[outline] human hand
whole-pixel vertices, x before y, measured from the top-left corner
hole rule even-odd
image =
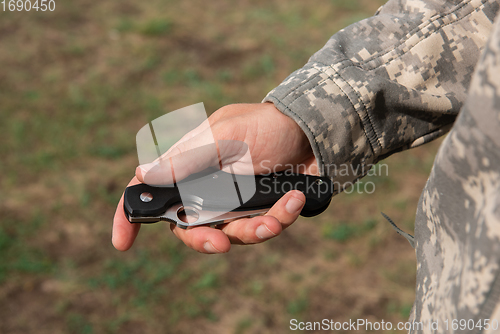
[[[277,171],[290,166],[302,166],[301,173],[317,174],[316,161],[307,138],[296,122],[276,109],[272,103],[262,104],[239,104],[226,106],[218,110],[205,122],[187,134],[159,159],[166,164],[172,163],[172,158],[185,168],[176,168],[175,179],[179,180],[214,164],[208,160],[202,159],[197,155],[191,154],[195,149],[214,142],[229,140],[243,142],[247,145],[252,158],[251,162],[232,159],[230,155],[225,155],[227,159],[219,162],[223,168],[230,167],[234,173],[244,173],[250,169],[256,174],[269,173],[270,170]],[[216,229],[202,226],[186,230],[171,225],[172,232],[188,246],[202,253],[223,253],[229,251],[231,244],[253,244],[262,242],[278,235],[296,220],[305,202],[305,195],[298,191],[290,191],[273,206],[266,215],[252,218],[243,218],[221,226]],[[125,251],[131,247],[139,231],[140,224],[130,224],[123,213],[123,195],[115,213],[113,228],[113,245],[119,250]],[[166,184],[174,182],[173,177],[163,173],[152,173],[147,166],[139,166],[136,171],[136,176],[128,185],[132,185],[145,181],[149,184],[161,183]]]

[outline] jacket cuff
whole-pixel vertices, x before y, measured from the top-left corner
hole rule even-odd
[[[356,93],[331,67],[316,63],[308,63],[305,67],[293,73],[265,97],[263,102],[273,102],[277,109],[297,122],[308,138],[317,161],[320,173],[324,176],[329,176],[336,186],[336,192],[340,191],[349,186],[357,179],[367,174],[375,161],[374,152],[369,139],[363,126],[362,116],[367,114]]]

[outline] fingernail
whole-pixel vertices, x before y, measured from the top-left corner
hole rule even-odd
[[[139,165],[136,170],[136,174],[138,171],[144,180],[149,176],[152,176],[157,174],[158,173],[165,173],[166,170],[170,170],[171,169],[166,169],[171,165],[166,166],[162,166],[160,162],[156,161],[155,162]]]
[[[272,237],[276,236],[265,224],[261,224],[256,230],[256,236],[261,239],[268,239]]]
[[[138,178],[142,178],[143,176],[142,169],[139,167],[137,167],[135,173],[136,177]]]
[[[204,247],[205,251],[211,254],[220,253],[213,245],[211,241],[207,241],[204,243]]]
[[[137,177],[141,177],[144,182],[146,182],[146,180],[145,179],[149,172],[150,174],[153,173],[157,168],[158,164],[156,163],[149,163],[147,164],[139,165],[136,169],[136,175]]]
[[[293,214],[297,213],[297,211],[301,210],[304,205],[304,202],[293,197],[289,199],[285,207],[286,211],[291,214]]]

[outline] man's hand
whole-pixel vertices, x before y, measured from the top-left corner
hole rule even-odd
[[[276,109],[272,103],[246,104],[229,105],[218,110],[205,122],[185,136],[160,158],[167,162],[176,159],[177,164],[183,164],[188,168],[178,169],[184,171],[186,175],[174,175],[179,179],[209,167],[211,163],[189,153],[195,149],[215,141],[233,140],[246,143],[252,158],[252,168],[255,174],[269,173],[270,170],[281,170],[286,166],[302,166],[299,172],[313,175],[317,174],[316,161],[307,138],[296,122]],[[229,251],[232,244],[256,244],[277,236],[297,219],[305,202],[305,196],[299,191],[290,191],[273,206],[266,215],[252,218],[243,218],[221,226],[216,229],[202,226],[186,230],[171,225],[172,232],[189,247],[203,253],[224,253]],[[140,224],[130,224],[123,213],[123,195],[117,207],[114,219],[112,242],[116,249],[124,251],[131,247],[139,231]],[[161,183],[175,180],[165,180],[166,176],[152,173],[144,166],[136,168],[136,177],[130,181],[129,186],[146,180],[148,184],[154,183],[155,178],[161,177]],[[248,169],[244,161],[228,159],[222,163],[224,167],[231,166],[233,173],[243,173]]]

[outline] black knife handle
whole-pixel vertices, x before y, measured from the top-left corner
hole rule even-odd
[[[304,193],[306,198],[306,202],[300,214],[305,217],[310,217],[318,215],[327,209],[329,205],[334,192],[334,185],[329,178],[302,174],[293,174],[288,172],[286,173],[255,176],[256,187],[256,191],[253,197],[234,211],[239,211],[251,209],[269,208],[273,205],[284,195],[291,190],[298,190]]]
[[[131,217],[155,217],[162,214],[171,206],[176,203],[181,202],[181,198],[177,187],[155,187],[142,183],[133,186],[127,187],[124,194],[124,209]],[[149,202],[144,202],[141,198],[141,194],[151,194],[152,200]]]
[[[245,211],[271,208],[284,194],[293,189],[299,190],[305,194],[306,202],[301,212],[303,217],[311,217],[322,213],[329,205],[334,192],[334,185],[329,178],[302,174],[293,174],[289,172],[285,172],[278,174],[250,176],[238,175],[235,187],[244,187],[255,182],[255,192],[253,196],[237,208],[230,211]],[[126,188],[124,196],[124,209],[131,217],[155,217],[161,215],[171,206],[182,201],[177,185],[166,187],[157,187],[144,184],[139,184]],[[181,182],[184,188],[184,194],[188,190],[192,198],[200,198],[202,209],[217,211],[226,211],[225,203],[234,203],[234,194],[222,191],[215,196],[205,196],[200,189],[216,189],[216,185],[222,181],[233,182],[234,175],[219,171],[209,175],[216,175],[215,177],[203,178],[198,176],[206,176],[207,172],[196,173]],[[148,202],[141,201],[141,194],[149,194],[152,199]]]

